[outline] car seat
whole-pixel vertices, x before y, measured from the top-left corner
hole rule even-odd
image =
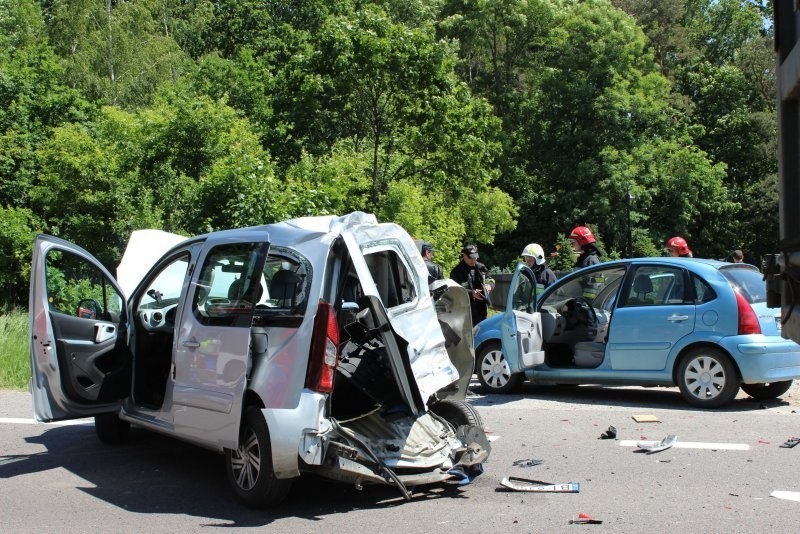
[[[633,291],[635,295],[629,299],[628,304],[653,304],[655,301],[647,296],[654,291],[652,281],[649,275],[638,275],[634,278],[633,287]]]
[[[277,306],[283,308],[292,308],[296,304],[295,300],[297,293],[297,285],[301,282],[302,278],[299,274],[293,271],[285,269],[281,269],[274,274],[270,282],[269,289],[269,294],[271,299],[276,301]]]

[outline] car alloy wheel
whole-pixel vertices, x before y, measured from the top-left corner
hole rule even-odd
[[[729,357],[717,349],[710,347],[700,347],[690,351],[681,362],[679,370],[679,387],[685,399],[694,406],[705,408],[716,408],[732,401],[739,389],[737,372]]]
[[[226,470],[229,482],[237,498],[248,506],[259,508],[280,503],[285,497],[291,487],[292,479],[276,479],[272,466],[272,456],[268,430],[261,410],[254,406],[249,406],[246,411],[243,423],[242,434],[238,448],[234,450],[226,449]]]
[[[493,342],[482,348],[479,353],[478,360],[478,378],[484,390],[493,393],[505,393],[510,392],[517,388],[522,382],[522,375],[519,373],[512,373],[509,365],[502,352],[500,344]]]

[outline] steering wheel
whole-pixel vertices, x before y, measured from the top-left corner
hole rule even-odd
[[[599,320],[596,311],[590,302],[585,297],[582,296],[575,298],[576,310],[583,312],[579,314],[579,321],[582,315],[584,320],[580,321],[586,326],[594,326],[598,324]],[[592,322],[588,322],[590,318]]]
[[[585,297],[581,296],[569,300],[565,303],[561,310],[562,315],[566,317],[566,330],[571,330],[582,324],[589,327],[597,325],[599,322],[596,312],[590,302]]]

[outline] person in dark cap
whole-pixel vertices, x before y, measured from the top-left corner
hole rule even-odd
[[[486,283],[486,275],[488,271],[485,265],[477,261],[479,257],[477,246],[469,244],[462,248],[462,259],[451,271],[450,278],[469,291],[473,327],[488,316],[488,291],[489,287]]]
[[[441,266],[433,261],[433,253],[435,250],[432,244],[428,242],[422,242],[421,247],[421,254],[425,263],[429,273],[428,282],[429,284],[437,280],[441,280],[443,277],[443,271]]]

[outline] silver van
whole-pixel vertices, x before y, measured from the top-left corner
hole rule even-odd
[[[221,231],[187,239],[162,233],[135,232],[118,269],[119,283],[98,260],[82,248],[52,236],[39,235],[34,245],[30,292],[31,390],[36,418],[46,422],[94,415],[97,437],[106,444],[124,441],[132,424],[224,453],[228,478],[236,497],[251,507],[278,504],[286,495],[294,478],[307,471],[357,485],[394,484],[408,499],[414,486],[449,481],[466,483],[479,474],[490,450],[479,414],[464,400],[475,360],[467,291],[447,279],[428,286],[427,269],[413,240],[399,225],[377,222],[373,215],[355,212],[345,216],[307,217],[258,227]]]

